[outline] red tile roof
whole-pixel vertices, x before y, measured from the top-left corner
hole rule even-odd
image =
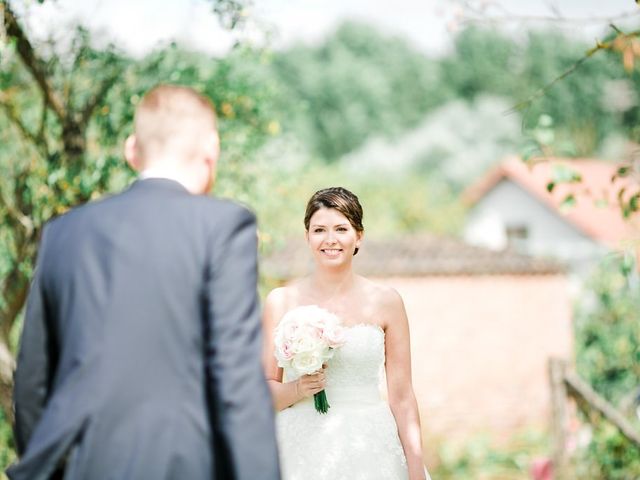
[[[365,238],[362,248],[354,259],[354,270],[358,273],[369,276],[385,277],[392,276],[412,277],[421,276],[436,276],[505,275],[551,275],[563,273],[566,268],[556,261],[522,255],[510,250],[498,252],[480,247],[472,246],[458,239],[428,235],[413,235],[395,239],[377,239]],[[303,276],[312,272],[313,266],[312,257],[304,240],[288,241],[284,247],[261,259],[261,269],[266,276],[276,279],[286,280]]]
[[[513,181],[578,229],[593,239],[610,247],[619,247],[622,242],[637,238],[638,213],[630,222],[623,218],[617,196],[620,189],[625,188],[625,199],[640,190],[640,185],[631,178],[616,178],[612,183],[612,179],[620,165],[593,159],[569,159],[553,158],[526,162],[519,158],[513,156],[490,171],[464,193],[464,198],[471,206],[478,202],[501,181],[508,180]],[[565,167],[580,174],[581,181],[573,183],[557,183],[550,193],[546,186],[554,179],[554,172],[559,167]],[[563,200],[572,193],[576,201],[572,207],[562,208]]]

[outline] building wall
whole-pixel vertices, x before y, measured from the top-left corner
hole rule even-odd
[[[547,373],[547,361],[550,356],[572,358],[572,339],[571,308],[566,277],[559,275],[542,276],[461,276],[376,279],[381,283],[395,287],[403,297],[408,314],[411,332],[412,370],[415,391],[421,414],[423,429],[427,438],[441,437],[450,440],[462,440],[479,433],[488,433],[494,442],[506,441],[515,432],[525,427],[546,428],[549,414],[549,391]]]
[[[505,232],[507,224],[527,226],[528,238],[516,246],[521,252],[533,255],[543,255],[556,257],[577,264],[599,257],[604,252],[604,248],[564,220],[554,211],[512,181],[505,179],[499,183],[478,202],[471,211],[466,223],[464,237],[467,242],[497,250],[507,247],[507,238]]]

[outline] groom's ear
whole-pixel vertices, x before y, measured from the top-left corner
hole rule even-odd
[[[212,134],[206,137],[205,144],[205,159],[215,170],[220,153],[220,142],[218,133],[215,130]]]
[[[131,134],[126,140],[124,146],[124,155],[127,162],[132,169],[139,172],[142,166],[140,159],[137,154],[136,144],[137,140],[134,134]]]

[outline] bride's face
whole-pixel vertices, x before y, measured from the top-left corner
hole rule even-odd
[[[347,218],[336,209],[328,208],[320,208],[310,217],[309,228],[306,234],[308,243],[312,253],[317,262],[329,266],[335,266],[350,262],[354,254],[355,248],[360,246],[362,234],[356,231]]]

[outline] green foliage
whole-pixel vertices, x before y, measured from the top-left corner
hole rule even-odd
[[[589,444],[578,456],[574,461],[574,471],[577,478],[588,480],[634,480],[640,477],[640,450],[632,445],[628,440],[621,435],[617,428],[610,424],[603,421],[595,424],[592,432],[593,438]]]
[[[214,60],[201,55],[190,54],[173,47],[153,54],[137,63],[111,52],[100,58],[100,53],[82,54],[92,60],[81,61],[82,67],[73,71],[74,88],[81,92],[87,90],[84,86],[102,76],[114,63],[124,67],[122,75],[91,119],[87,133],[87,143],[82,162],[69,167],[60,138],[60,126],[55,118],[46,118],[45,128],[51,137],[43,140],[47,147],[46,155],[39,155],[38,147],[28,138],[19,138],[14,124],[5,117],[0,116],[0,169],[3,173],[5,196],[12,198],[16,193],[16,179],[24,178],[25,185],[19,193],[29,202],[29,215],[37,227],[52,216],[63,212],[68,208],[103,193],[120,189],[134,177],[123,162],[121,151],[124,140],[131,131],[134,108],[143,93],[158,83],[170,82],[193,86],[212,98],[220,111],[220,130],[226,158],[234,161],[256,150],[269,135],[268,129],[271,118],[266,116],[267,95],[264,88],[252,79],[252,73],[243,66],[254,61],[252,52],[236,51],[227,58]],[[27,119],[43,117],[42,106],[34,89],[16,89],[11,98],[25,124],[30,124]],[[14,75],[13,83],[21,81],[21,75]],[[79,105],[83,101],[74,99]]]
[[[549,439],[538,431],[525,431],[515,436],[505,445],[500,447],[493,445],[486,437],[480,436],[472,438],[460,445],[453,445],[449,442],[444,442],[437,451],[438,465],[437,469],[431,472],[434,479],[451,480],[483,479],[490,480],[508,479],[513,480],[527,480],[531,478],[529,473],[533,460],[537,458],[544,458]]]
[[[624,275],[622,260],[612,260],[592,277],[588,287],[591,298],[578,306],[576,322],[576,349],[578,373],[610,401],[616,403],[624,396],[640,385],[640,294],[634,272]]]
[[[625,78],[625,72],[619,60],[612,55],[597,55],[582,64],[577,72],[556,83],[541,96],[541,89],[572,67],[584,54],[587,45],[553,31],[532,31],[523,41],[515,42],[511,38],[491,30],[472,27],[461,32],[456,39],[454,54],[442,60],[443,84],[448,85],[461,97],[471,99],[482,93],[488,92],[512,99],[514,105],[531,98],[536,98],[523,110],[524,118],[523,127],[527,130],[536,130],[540,118],[553,118],[555,139],[548,139],[541,144],[554,144],[562,146],[561,153],[577,156],[593,155],[606,136],[623,128],[623,117],[618,113],[609,109],[603,99],[610,80]]]
[[[274,55],[272,68],[276,79],[283,86],[279,104],[285,129],[291,131],[311,148],[312,153],[331,163],[363,144],[368,137],[375,134],[393,135],[417,124],[427,111],[447,99],[440,89],[438,64],[415,51],[401,39],[385,37],[370,26],[346,22],[320,47],[300,46]]]
[[[276,53],[263,65],[265,78],[273,85],[283,132],[292,134],[308,148],[313,156],[329,163],[334,162],[364,145],[372,137],[400,138],[402,133],[419,125],[424,118],[446,103],[462,99],[469,101],[472,117],[476,101],[489,95],[506,99],[507,108],[530,98],[536,98],[522,111],[525,136],[520,139],[525,157],[552,153],[557,155],[584,156],[596,155],[603,142],[613,134],[631,135],[638,115],[636,107],[621,111],[612,108],[608,99],[615,81],[628,78],[618,57],[605,51],[582,64],[576,73],[556,83],[542,95],[541,90],[581,58],[589,45],[553,31],[536,31],[525,35],[517,41],[497,31],[473,27],[462,31],[456,38],[453,53],[438,59],[431,59],[415,51],[402,40],[385,36],[368,26],[355,23],[345,23],[320,46],[298,46]],[[436,163],[446,167],[450,155],[444,154]],[[467,134],[460,125],[460,136]],[[437,157],[426,152],[424,157]]]
[[[576,362],[578,373],[613,405],[625,405],[640,386],[640,291],[638,287],[638,275],[633,269],[633,262],[628,259],[611,259],[592,276],[587,288],[589,294],[578,307],[576,313]],[[577,463],[579,469],[584,470],[585,478],[599,478],[623,480],[640,477],[640,448],[634,446],[620,434],[615,427],[598,417],[590,417],[593,428],[591,441],[580,454]],[[639,422],[635,419],[635,427],[640,428]],[[627,414],[635,416],[630,410]]]
[[[521,68],[521,48],[510,39],[494,31],[472,27],[462,31],[455,39],[455,48],[452,55],[444,58],[442,62],[444,84],[448,84],[458,96],[470,100],[482,93],[488,93],[512,97],[516,95],[517,84],[520,79],[515,78],[513,68]]]
[[[15,448],[13,440],[13,435],[12,428],[6,420],[4,413],[0,409],[0,479],[8,478],[4,474],[4,470],[12,463],[16,460]]]
[[[307,166],[293,173],[296,182],[287,187],[288,206],[280,209],[280,216],[288,217],[289,222],[278,221],[281,226],[275,234],[275,240],[281,240],[302,234],[304,210],[306,203],[313,193],[319,189],[334,186],[342,186],[349,189],[358,195],[364,211],[364,223],[366,235],[376,238],[383,237],[398,237],[408,233],[428,231],[437,234],[454,234],[460,231],[463,218],[464,208],[445,184],[431,181],[428,177],[415,175],[385,175],[378,172],[363,174],[348,173],[344,168],[319,164]]]
[[[233,29],[242,24],[242,23],[246,18],[246,8],[250,1],[248,0],[209,0],[212,4],[213,10],[217,15],[222,26],[229,29]]]

